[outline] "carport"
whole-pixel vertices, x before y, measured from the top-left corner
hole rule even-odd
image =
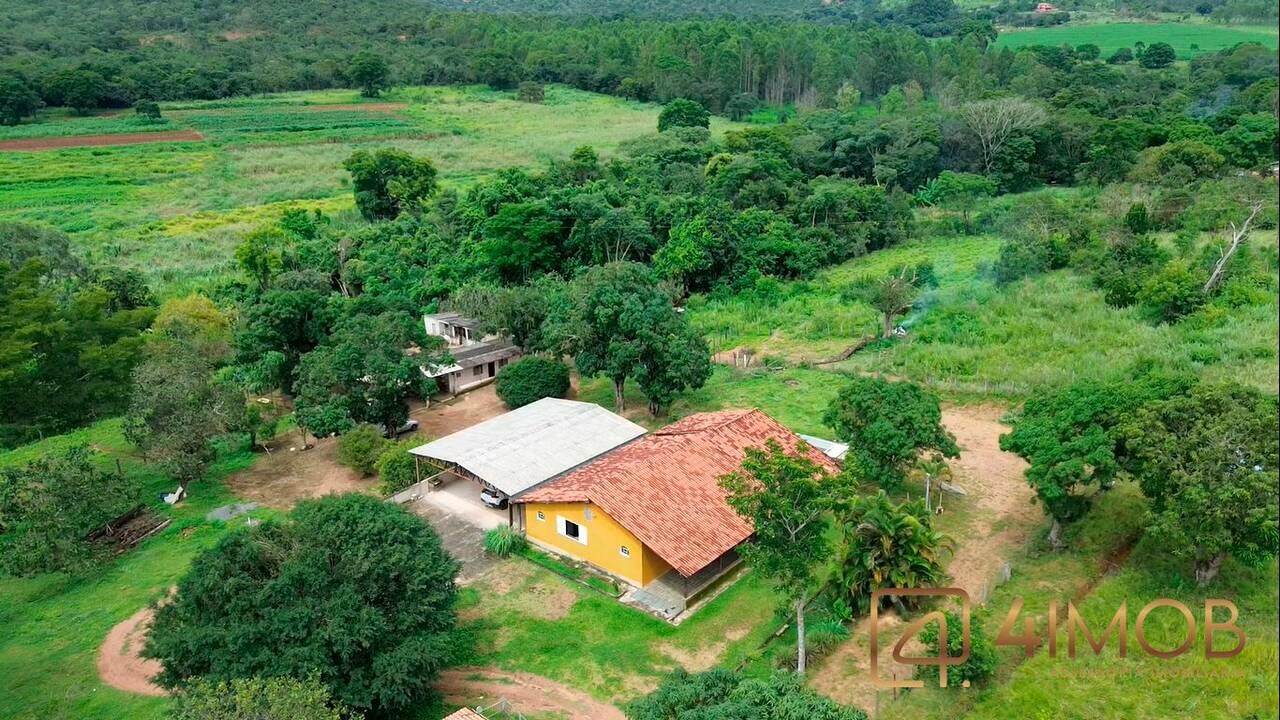
[[[460,480],[475,483],[474,502],[480,506],[479,492],[486,489],[507,500],[645,434],[642,427],[595,404],[552,398],[545,398],[413,449],[419,492],[435,492]],[[508,504],[508,524],[517,525],[517,515]]]

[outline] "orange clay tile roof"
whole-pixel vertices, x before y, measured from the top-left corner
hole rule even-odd
[[[621,447],[515,498],[517,502],[591,502],[602,509],[682,575],[689,577],[750,537],[752,527],[728,506],[718,478],[739,469],[748,447],[763,447],[769,438],[778,441],[788,450],[799,447],[815,462],[832,472],[840,470],[836,462],[757,409],[695,414]]]
[[[462,708],[444,718],[443,720],[486,720],[485,717],[468,708]]]

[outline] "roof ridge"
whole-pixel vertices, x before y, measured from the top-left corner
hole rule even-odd
[[[655,431],[651,435],[668,436],[685,435],[706,432],[723,428],[754,414],[764,414],[757,408],[736,408],[696,413],[685,417],[676,422]],[[691,423],[688,421],[699,418],[708,418],[714,416],[721,416],[723,420],[715,423],[699,424]],[[693,427],[681,428],[683,424],[693,425]]]

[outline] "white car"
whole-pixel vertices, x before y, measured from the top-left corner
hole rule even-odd
[[[480,495],[481,502],[489,507],[497,509],[505,509],[508,505],[508,498],[494,490],[485,488]]]

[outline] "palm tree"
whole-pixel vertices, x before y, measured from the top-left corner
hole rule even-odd
[[[955,545],[950,538],[931,527],[931,516],[920,500],[894,504],[884,490],[875,494],[855,498],[843,527],[843,534],[832,579],[835,586],[847,595],[850,605],[860,612],[868,610],[871,593],[880,588],[903,588],[936,587],[947,578],[941,563],[943,555],[952,551]],[[895,604],[902,599],[894,597]]]

